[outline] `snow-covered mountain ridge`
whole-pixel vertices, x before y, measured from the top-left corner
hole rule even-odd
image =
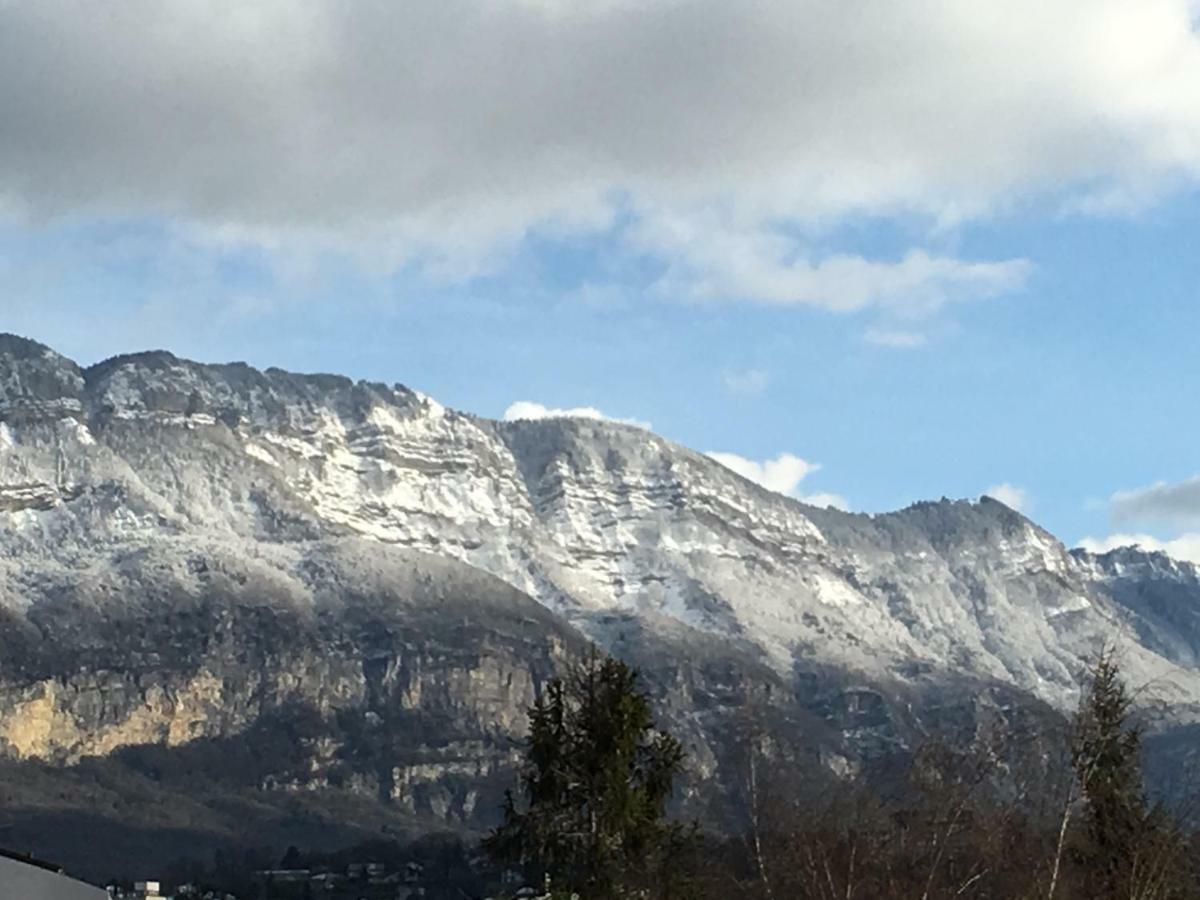
[[[142,744],[178,745],[246,732],[287,699],[332,717],[345,706],[394,695],[375,715],[423,709],[413,682],[388,681],[414,655],[439,675],[422,689],[483,744],[519,732],[520,713],[540,679],[581,635],[643,662],[694,737],[702,765],[719,766],[717,728],[685,709],[701,694],[733,706],[736,691],[771,680],[805,709],[826,715],[843,685],[884,697],[955,696],[974,703],[979,684],[1069,710],[1087,660],[1107,642],[1119,647],[1129,679],[1167,707],[1171,723],[1192,722],[1200,705],[1200,576],[1187,564],[1129,549],[1098,556],[1068,550],[1048,532],[994,500],[930,502],[875,517],[814,508],[761,488],[706,457],[636,427],[583,419],[498,422],[450,410],[407,388],[237,365],[202,365],[159,352],[121,356],[86,369],[32,341],[0,335],[0,607],[9,623],[10,653],[0,664],[0,749],[17,758],[72,760]],[[402,596],[403,617],[449,601],[465,623],[478,608],[481,649],[463,663],[452,632],[439,632],[433,657],[420,634],[365,652],[362,637],[296,658],[285,639],[254,668],[255,633],[221,631],[249,616],[309,634],[307,622],[341,622],[387,591]],[[172,652],[128,646],[105,629],[139,628],[162,616],[225,608]],[[505,759],[503,751],[456,751],[430,768],[385,767],[388,797],[432,772],[490,771]],[[433,805],[469,817],[466,787]],[[501,611],[540,624],[517,640]],[[858,732],[833,715],[846,752]],[[317,753],[297,783],[321,782]],[[212,648],[237,638],[236,666]],[[534,645],[542,668],[517,673]],[[544,610],[531,618],[522,595]],[[384,587],[384,569],[403,587]],[[380,687],[370,688],[380,653]]]
[[[1076,552],[996,501],[921,504],[897,513],[868,517],[812,508],[762,489],[706,458],[640,429],[605,422],[565,419],[501,423],[458,413],[403,387],[183,361],[161,352],[118,357],[86,370],[34,343],[7,336],[0,342],[0,507],[6,510],[6,555],[62,559],[124,543],[192,533],[214,540],[295,541],[346,533],[458,559],[497,576],[583,627],[599,612],[625,611],[668,619],[699,630],[749,638],[780,668],[818,659],[879,675],[933,667],[1005,680],[1059,705],[1070,702],[1080,661],[1106,640],[1122,641],[1134,678],[1153,679],[1173,701],[1200,700],[1200,676],[1195,669],[1196,632],[1176,636],[1173,651],[1147,648],[1136,637],[1142,610],[1114,598],[1111,584],[1144,579],[1157,557],[1123,551],[1098,559]],[[1174,562],[1167,578],[1195,587],[1195,571]],[[5,602],[23,603],[19,593],[6,591]]]

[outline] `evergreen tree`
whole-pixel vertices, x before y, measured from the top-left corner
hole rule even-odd
[[[506,798],[503,823],[486,841],[485,847],[498,862],[520,866],[527,875],[539,881],[547,875],[556,887],[580,892],[591,900],[620,896],[632,883],[644,884],[658,864],[685,840],[683,830],[665,820],[665,809],[685,756],[677,739],[656,729],[648,698],[639,686],[637,673],[618,660],[602,658],[594,651],[563,680],[552,681],[530,711],[530,725],[521,780],[520,802],[510,793]]]
[[[1073,756],[1074,767],[1085,801],[1085,821],[1089,850],[1116,867],[1127,863],[1146,816],[1146,807],[1140,772],[1140,730],[1128,722],[1131,700],[1111,652],[1105,651],[1095,665],[1088,690],[1076,719],[1076,735]]]
[[[1084,803],[1084,832],[1078,852],[1099,897],[1170,897],[1179,895],[1177,889],[1187,878],[1182,865],[1186,852],[1175,825],[1162,809],[1147,804],[1140,767],[1141,729],[1130,721],[1132,701],[1112,652],[1105,649],[1093,668],[1090,684],[1077,715],[1073,762]]]

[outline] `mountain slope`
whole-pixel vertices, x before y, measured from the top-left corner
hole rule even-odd
[[[1107,641],[1119,647],[1128,676],[1166,706],[1170,725],[1194,722],[1200,702],[1200,582],[1193,567],[1129,550],[1098,557],[1074,551],[998,501],[925,503],[878,517],[815,509],[752,484],[708,458],[635,427],[585,420],[496,422],[456,412],[403,387],[232,365],[201,365],[156,352],[119,357],[86,369],[31,341],[0,335],[0,611],[8,620],[0,679],[0,747],[10,758],[59,765],[83,759],[280,733],[290,715],[317,723],[300,755],[248,780],[259,791],[346,789],[390,811],[477,826],[492,813],[473,783],[498,785],[536,687],[591,639],[643,666],[662,710],[689,740],[699,785],[727,764],[743,711],[774,718],[793,749],[835,772],[914,741],[939,718],[963,728],[1025,696],[1032,707],[1071,709],[1086,660]],[[412,759],[428,776],[429,790],[405,800],[396,785]],[[439,720],[436,740],[406,726],[412,716]],[[383,730],[346,729],[347,714]],[[414,666],[434,680],[413,689]]]

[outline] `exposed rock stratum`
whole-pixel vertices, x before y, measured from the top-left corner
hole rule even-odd
[[[710,459],[634,426],[580,419],[499,422],[453,411],[408,388],[238,365],[202,365],[159,352],[121,356],[85,369],[34,341],[0,335],[0,750],[4,814],[22,835],[70,855],[75,828],[106,834],[105,859],[156,858],[243,839],[248,828],[271,840],[334,842],[397,829],[486,827],[512,774],[526,709],[542,685],[593,642],[640,667],[662,715],[687,743],[692,764],[682,803],[703,812],[734,815],[739,750],[750,727],[770,734],[778,758],[840,776],[941,733],[966,738],[1027,715],[1051,717],[1073,709],[1089,658],[1111,644],[1165,736],[1189,733],[1200,717],[1200,576],[1193,566],[1131,548],[1100,556],[1074,550],[997,500],[929,502],[874,517],[812,507],[756,486]]]

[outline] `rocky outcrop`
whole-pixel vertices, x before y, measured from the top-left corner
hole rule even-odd
[[[816,509],[753,485],[710,459],[636,427],[584,420],[497,423],[454,411],[403,387],[231,365],[200,365],[159,352],[120,357],[86,369],[31,341],[0,336],[0,729],[0,758],[77,774],[102,761],[139,774],[204,772],[238,796],[352,798],[380,822],[483,826],[512,777],[515,742],[538,687],[592,640],[640,666],[662,715],[685,737],[694,764],[686,802],[732,815],[747,716],[771,729],[778,752],[827,773],[847,773],[917,743],[936,729],[963,736],[1031,709],[1049,717],[1074,706],[1085,661],[1105,643],[1119,646],[1127,674],[1167,711],[1164,728],[1194,723],[1200,700],[1200,581],[1192,567],[1132,550],[1096,557],[1075,551],[997,501],[926,503],[877,517]],[[234,828],[218,815],[206,828]]]

